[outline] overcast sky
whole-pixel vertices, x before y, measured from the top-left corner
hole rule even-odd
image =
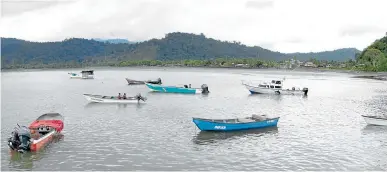
[[[387,0],[34,0],[2,0],[1,13],[1,36],[37,41],[57,41],[72,37],[91,38],[123,38],[133,41],[140,41],[155,38],[162,38],[167,33],[176,31],[194,33],[203,33],[208,37],[221,40],[238,41],[247,45],[256,45],[273,50],[283,52],[303,52],[333,50],[339,48],[354,47],[361,50],[377,39],[385,35],[387,31]]]

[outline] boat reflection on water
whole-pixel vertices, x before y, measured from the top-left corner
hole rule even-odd
[[[223,132],[222,132],[200,131],[195,137],[194,135],[193,142],[196,144],[205,145],[215,143],[221,140],[236,139],[244,137],[260,137],[266,135],[270,135],[278,133],[278,127],[268,127],[270,128],[254,129],[246,130],[242,130]]]
[[[46,153],[53,149],[55,149],[56,143],[64,140],[64,135],[62,134],[58,134],[60,135],[55,136],[52,141],[55,144],[48,144],[45,148],[38,151],[34,152],[29,151],[24,153],[20,153],[17,151],[13,150],[9,150],[10,157],[10,161],[9,166],[11,166],[13,170],[14,169],[19,169],[23,171],[33,169],[34,163],[35,161],[39,161],[49,155],[49,153]]]
[[[140,103],[136,104],[122,104],[106,103],[100,103],[90,102],[84,106],[85,109],[97,107],[112,107],[123,108],[132,107],[141,108],[145,105]]]
[[[381,134],[385,135],[383,134],[387,133],[387,126],[383,126],[371,125],[366,125],[362,130],[362,134],[366,135],[369,134],[373,135],[377,134]]]

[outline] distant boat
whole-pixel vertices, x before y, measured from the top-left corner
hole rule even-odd
[[[140,101],[141,99],[144,103],[147,99],[146,97],[142,97],[141,94],[139,94],[133,97],[128,97],[125,99],[118,99],[118,97],[116,96],[109,96],[97,95],[87,94],[83,94],[86,99],[91,102],[102,103],[122,103],[126,104],[135,103],[140,103]]]
[[[73,73],[73,72],[68,73],[70,76],[70,78],[79,79],[94,79],[94,72],[93,70],[89,70],[87,71],[83,71],[79,72],[82,74]]]
[[[146,83],[147,86],[150,90],[158,92],[171,93],[175,93],[192,94],[200,93],[204,94],[209,93],[209,90],[207,85],[205,84],[202,85],[201,88],[191,88],[190,86],[184,85],[184,87],[172,86],[168,86],[158,85],[154,84]]]
[[[29,127],[23,126],[18,125],[12,133],[10,138],[8,138],[8,146],[13,150],[23,153],[29,151],[38,151],[43,148],[47,145],[52,141],[54,137],[58,136],[64,128],[64,118],[58,113],[46,113],[41,116],[31,123]]]
[[[362,116],[368,125],[372,125],[387,126],[387,117],[375,116],[368,116],[362,115]]]
[[[242,85],[243,85],[249,90],[251,94],[281,94],[300,95],[307,95],[309,90],[305,87],[301,89],[299,88],[293,87],[290,89],[283,89],[283,84],[284,80],[273,80],[270,82],[262,82],[257,85],[250,84],[244,83],[242,80]]]
[[[271,127],[277,126],[278,121],[280,117],[272,118],[268,118],[264,115],[259,116],[257,115],[252,115],[252,117],[241,118],[225,119],[209,119],[197,118],[193,118],[193,121],[200,130],[205,131],[227,131],[240,130],[253,129]]]
[[[158,79],[154,81],[150,80],[144,81],[133,80],[131,79],[125,78],[127,81],[129,85],[144,85],[145,83],[156,84],[161,85],[162,83],[161,78],[158,78]]]

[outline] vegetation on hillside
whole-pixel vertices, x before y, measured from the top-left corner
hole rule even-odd
[[[279,61],[288,59],[296,56],[298,60],[307,60],[313,57],[319,60],[331,60],[340,61],[344,61],[350,58],[354,59],[355,53],[359,51],[355,49],[342,49],[329,52],[313,53],[305,53],[287,54],[271,51],[257,46],[251,47],[242,44],[238,42],[221,41],[206,37],[202,34],[198,35],[185,33],[176,32],[167,34],[165,38],[159,39],[152,39],[147,41],[130,44],[124,43],[111,43],[107,42],[76,38],[67,39],[59,42],[42,42],[44,43],[26,41],[12,38],[2,38],[1,49],[2,47],[2,68],[13,68],[17,66],[35,67],[44,66],[71,66],[84,64],[95,65],[108,64],[110,65],[122,62],[133,61],[131,62],[153,60],[166,62],[167,61],[196,60],[203,61],[219,58],[254,58],[267,61]]]
[[[356,60],[358,64],[358,68],[362,70],[369,71],[387,71],[387,36],[383,37],[383,38],[379,39],[374,42],[360,53],[360,54],[356,55]]]

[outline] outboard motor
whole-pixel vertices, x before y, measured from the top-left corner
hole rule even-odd
[[[30,131],[27,127],[23,126],[22,128],[21,126],[19,133],[18,132],[19,136],[20,144],[18,150],[18,152],[23,153],[30,150],[30,146],[31,142],[30,143],[31,135]]]
[[[19,131],[16,129],[13,133],[12,131],[12,135],[8,140],[8,145],[11,149],[16,150],[21,153],[23,153],[30,150],[30,146],[31,142],[30,143],[31,136],[30,131],[27,127],[23,126],[19,128],[18,127]]]
[[[17,130],[16,130],[12,132],[11,137],[8,138],[8,146],[13,150],[17,150],[20,144],[19,136]]]
[[[209,90],[207,85],[205,84],[204,83],[201,87],[202,91],[202,93],[209,93]]]
[[[305,96],[307,96],[308,92],[308,88],[304,87],[303,90]]]
[[[159,84],[162,84],[161,78],[159,78],[157,79]]]

